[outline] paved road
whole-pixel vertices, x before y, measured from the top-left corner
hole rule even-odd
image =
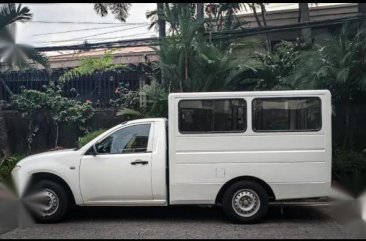
[[[267,218],[261,224],[241,225],[232,224],[228,222],[220,209],[216,208],[182,206],[178,207],[115,207],[111,208],[99,207],[76,208],[62,224],[35,224],[22,228],[18,228],[1,235],[0,238],[343,238],[347,237],[342,227],[334,220],[327,215],[326,207],[285,207],[283,216],[278,207],[271,207]]]

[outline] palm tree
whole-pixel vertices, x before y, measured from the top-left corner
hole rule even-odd
[[[25,22],[30,20],[32,16],[28,7],[23,7],[20,3],[17,8],[16,5],[12,3],[1,6],[0,11],[0,37],[1,41],[0,50],[0,61],[2,69],[1,70],[2,72],[16,69],[22,69],[28,67],[32,64],[39,64],[47,68],[49,67],[48,58],[29,45],[16,43],[14,35],[15,35],[15,22]],[[7,131],[5,123],[3,110],[0,103],[0,150],[6,155],[10,155],[7,136]],[[0,77],[0,86],[3,85],[7,89],[8,89],[5,83]]]
[[[125,22],[127,17],[129,16],[129,12],[128,12],[131,6],[131,3],[95,3],[94,5],[94,9],[96,12],[96,13],[102,17],[103,17],[107,16],[110,11],[115,17],[117,19],[122,22]]]
[[[164,3],[157,3],[158,22],[159,30],[159,36],[160,38],[164,38],[166,35],[166,23],[163,17],[164,7]]]
[[[324,43],[322,47],[316,47],[314,51],[308,51],[301,56],[301,60],[294,72],[294,76],[288,79],[294,81],[293,85],[300,89],[329,89],[332,93],[332,100],[336,103],[341,103],[347,105],[345,120],[345,132],[344,145],[352,146],[353,134],[351,126],[354,119],[353,103],[365,101],[366,83],[366,68],[364,60],[366,59],[366,37],[364,28],[356,29],[359,25],[351,23],[342,27],[340,33],[332,37]]]
[[[151,20],[151,25],[150,23],[149,29],[154,28],[152,27],[157,27],[159,32],[161,28],[159,23],[163,23],[164,31],[166,22],[169,26],[168,33],[175,35],[179,26],[179,22],[178,17],[181,11],[181,8],[184,8],[188,6],[193,13],[194,11],[194,5],[196,4],[188,3],[190,4],[184,3],[164,3],[163,7],[159,4],[158,9],[150,11],[146,13],[146,18]],[[163,32],[164,36],[160,36],[160,31],[159,34],[160,37],[165,37],[165,32]]]

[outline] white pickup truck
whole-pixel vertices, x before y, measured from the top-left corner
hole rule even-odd
[[[57,222],[63,218],[72,204],[84,206],[159,206],[193,204],[202,205],[220,205],[231,220],[243,223],[259,221],[267,212],[270,201],[327,196],[330,190],[331,174],[331,96],[328,90],[302,91],[228,92],[192,93],[177,93],[169,95],[169,119],[159,118],[134,120],[115,126],[79,149],[55,151],[30,156],[19,162],[12,172],[19,196],[27,200],[36,219],[41,222]]]

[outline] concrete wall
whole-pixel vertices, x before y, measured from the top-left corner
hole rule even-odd
[[[5,111],[5,118],[7,126],[10,149],[12,153],[18,153],[25,154],[27,151],[27,143],[26,139],[27,131],[27,120],[22,118],[20,113],[13,111]],[[354,143],[354,147],[358,149],[362,148],[366,148],[366,144],[364,140],[366,139],[366,105],[357,105],[353,107],[354,118],[351,121],[351,126],[353,135],[352,139]],[[55,130],[49,118],[39,117],[42,124],[38,134],[35,138],[32,147],[32,153],[38,153],[54,148]],[[89,126],[94,130],[103,128],[107,129],[121,123],[127,119],[122,116],[118,117],[117,118],[115,110],[97,110],[94,118],[90,121]],[[333,148],[337,144],[342,144],[344,137],[348,131],[345,127],[345,114],[347,106],[341,105],[343,106],[336,106],[335,112],[336,114],[333,118],[332,124],[333,130]],[[81,133],[75,125],[65,125],[60,130],[59,146],[70,148],[76,147],[76,143]]]

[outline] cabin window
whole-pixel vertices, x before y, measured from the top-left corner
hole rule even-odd
[[[232,132],[244,132],[246,129],[246,101],[243,99],[205,99],[203,100],[183,100],[179,102],[179,131],[182,133],[209,133]]]
[[[313,97],[305,97],[301,98],[295,97],[297,98],[258,98],[253,100],[253,130],[256,131],[316,131],[321,129],[321,102],[319,98]]]
[[[96,144],[96,147],[98,154],[118,154],[133,153],[137,153],[146,152],[148,144],[150,129],[151,124],[140,124],[126,127],[119,130],[113,133],[100,142]]]

